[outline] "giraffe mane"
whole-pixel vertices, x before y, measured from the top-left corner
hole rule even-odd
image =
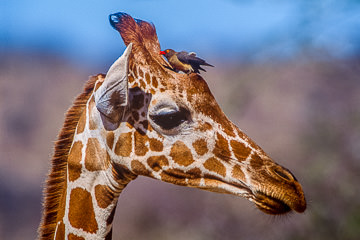
[[[53,156],[51,162],[52,167],[49,173],[45,184],[46,186],[43,193],[43,213],[40,226],[38,230],[39,234],[39,239],[52,239],[56,228],[56,223],[58,212],[59,204],[61,200],[61,195],[66,187],[67,169],[67,165],[68,157],[77,125],[82,114],[86,106],[86,104],[94,88],[95,84],[99,77],[104,77],[103,73],[95,76],[91,76],[85,85],[83,92],[77,97],[71,107],[68,109],[62,129],[61,129],[56,142]]]

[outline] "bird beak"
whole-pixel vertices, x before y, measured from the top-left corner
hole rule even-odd
[[[163,51],[160,51],[159,53],[160,55],[164,55],[167,54]]]

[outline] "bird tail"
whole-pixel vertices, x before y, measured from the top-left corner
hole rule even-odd
[[[201,65],[207,66],[214,67],[214,66],[206,62]]]
[[[198,69],[203,71],[206,72],[206,70],[199,66]],[[196,71],[199,73],[200,73],[198,70]]]

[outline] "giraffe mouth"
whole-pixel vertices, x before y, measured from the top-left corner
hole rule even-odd
[[[254,203],[261,211],[267,214],[274,215],[280,215],[288,213],[294,210],[298,212],[303,212],[304,210],[295,205],[290,202],[288,203],[283,199],[276,198],[272,196],[266,194],[262,192],[256,192],[254,193],[249,189],[246,186],[235,183],[231,183],[222,181],[222,180],[215,177],[211,177],[206,180],[213,182],[208,185],[209,186],[203,187],[198,187],[204,190],[220,193],[233,194],[244,197],[248,199]],[[220,185],[225,186],[225,188],[219,187]]]
[[[293,202],[284,198],[271,196],[274,194],[268,194],[261,191],[254,191],[250,190],[248,186],[241,184],[233,182],[225,182],[220,178],[215,176],[209,175],[204,176],[197,178],[186,178],[183,173],[181,174],[177,171],[163,171],[172,179],[171,183],[177,182],[175,184],[193,187],[208,191],[236,195],[246,198],[252,202],[263,212],[272,215],[279,215],[288,213],[293,210],[297,212],[304,212],[306,206],[300,201],[299,203]],[[200,179],[204,179],[205,183],[204,185],[200,184]],[[175,177],[176,181],[173,181]]]
[[[251,198],[251,201],[255,203],[258,208],[265,213],[273,215],[278,215],[285,214],[289,212],[293,209],[296,211],[300,212],[302,211],[300,209],[300,211],[296,208],[293,208],[287,203],[286,203],[282,200],[265,194],[265,193],[260,192],[256,192],[253,198]]]
[[[242,185],[238,183],[232,182],[233,183],[223,181],[223,180],[217,177],[207,175],[208,187],[200,187],[201,189],[214,192],[239,195],[246,198],[253,202],[262,212],[272,215],[278,215],[285,214],[293,210],[299,212],[303,212],[305,209],[291,202],[286,201],[286,199],[277,198],[263,192],[258,191],[252,192],[246,185]],[[224,188],[218,186],[227,186]]]

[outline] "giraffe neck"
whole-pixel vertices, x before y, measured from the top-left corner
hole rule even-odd
[[[97,89],[103,80],[103,76],[99,75],[90,79],[84,93],[77,98],[72,108],[68,111],[65,123],[56,145],[53,160],[53,168],[49,175],[44,205],[45,209],[40,228],[40,239],[111,239],[112,231],[112,223],[118,199],[122,191],[130,181],[137,177],[124,167],[111,163],[108,148],[111,139],[104,137],[104,130],[98,128],[95,122],[97,118],[90,118],[95,108],[94,104],[93,91]]]
[[[99,128],[95,121],[100,117],[94,117],[95,106],[93,97],[91,95],[85,107],[86,108],[79,121],[68,158],[67,177],[64,209],[60,211],[64,215],[58,217],[56,236],[58,235],[82,237],[85,239],[111,239],[112,231],[112,223],[119,195],[129,182],[137,177],[124,167],[112,165],[108,149],[108,145],[103,137],[105,133],[103,129]]]

